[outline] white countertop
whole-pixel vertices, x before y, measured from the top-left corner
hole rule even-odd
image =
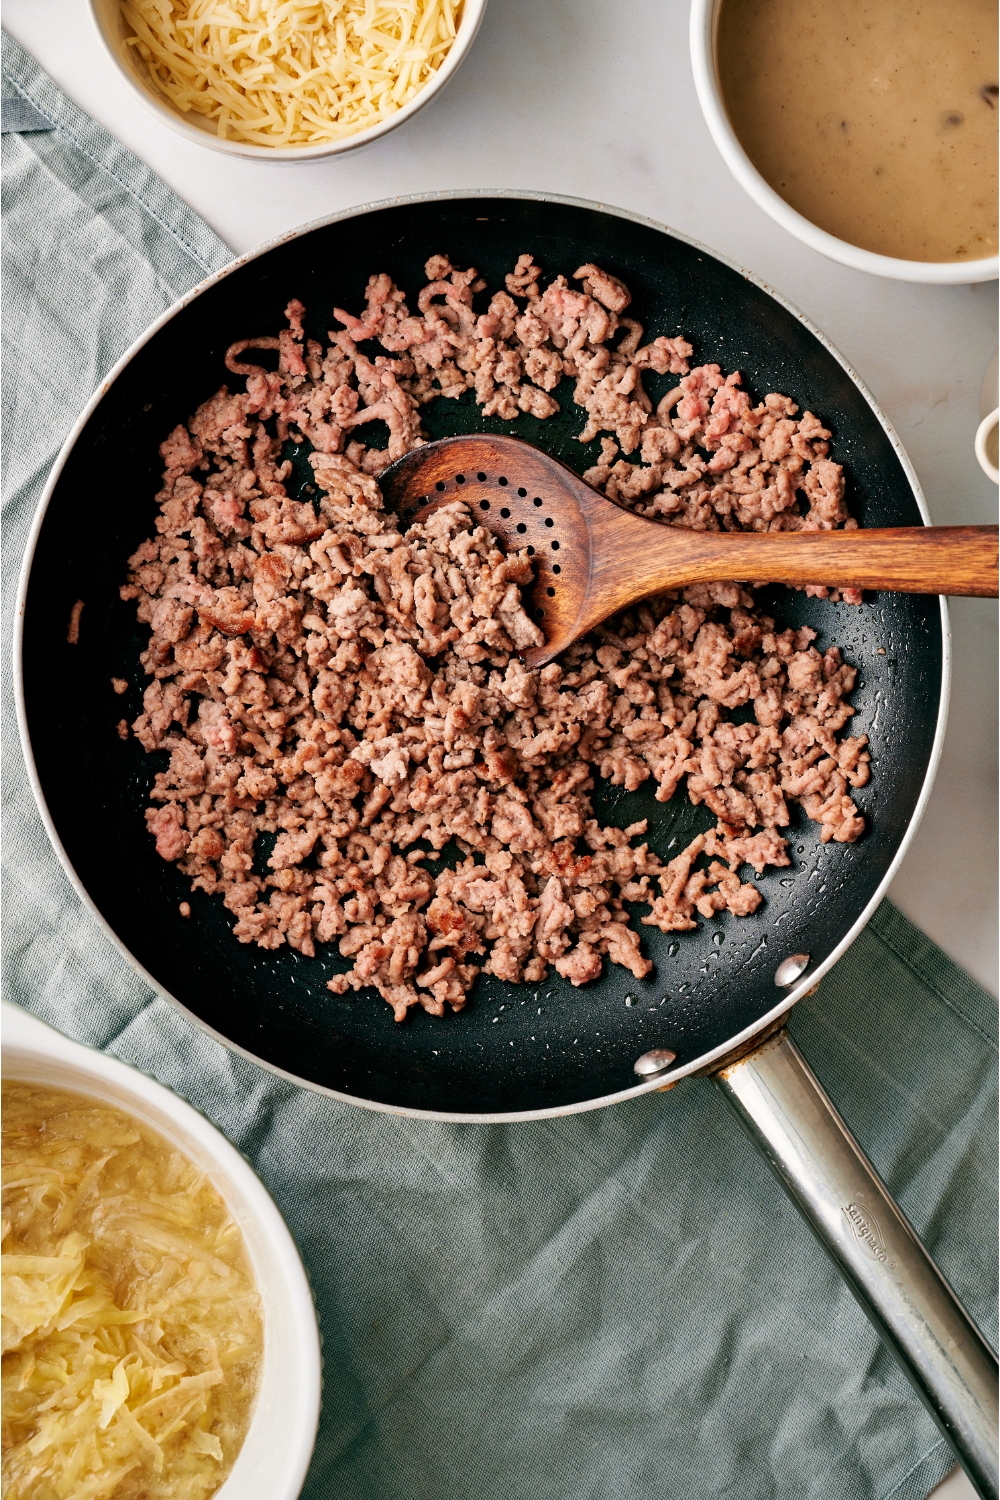
[[[809,250],[773,224],[732,179],[710,138],[695,99],[687,48],[687,6],[672,0],[493,0],[470,56],[443,95],[407,125],[375,145],[346,157],[302,165],[237,160],[185,142],[135,100],[101,50],[84,0],[5,0],[4,25],[73,99],[145,160],[239,253],[306,221],[364,201],[441,188],[528,188],[604,201],[660,220],[759,273],[820,325],[873,390],[911,455],[936,523],[996,521],[998,493],[978,468],[973,452],[983,377],[997,347],[997,284],[940,288],[897,283],[846,270]],[[996,994],[997,924],[996,855],[996,607],[991,601],[959,600],[953,606],[955,670],[949,734],[930,806],[890,894],[899,907],[977,980]],[[962,1475],[946,1481],[948,1500],[973,1495]]]
[[[983,377],[997,346],[997,284],[933,288],[870,277],[830,262],[790,237],[755,206],[727,171],[708,133],[695,98],[687,51],[687,6],[675,0],[493,0],[468,60],[442,95],[397,132],[358,153],[304,165],[238,160],[182,140],[134,98],[102,51],[84,0],[5,0],[4,25],[77,103],[143,158],[239,253],[306,221],[364,201],[432,189],[497,187],[547,190],[602,201],[647,215],[698,239],[761,275],[821,326],[870,386],[908,448],[936,523],[995,521],[998,495],[972,454]],[[995,995],[997,986],[996,790],[996,607],[991,601],[957,600],[953,608],[955,671],[949,734],[931,803],[890,895],[905,913]]]

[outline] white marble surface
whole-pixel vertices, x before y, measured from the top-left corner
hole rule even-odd
[[[997,285],[944,288],[908,285],[865,276],[829,262],[786,235],[745,196],[722,163],[698,111],[687,57],[687,5],[669,0],[493,0],[470,57],[444,94],[406,126],[374,146],[338,159],[302,165],[239,161],[185,142],[134,99],[101,50],[84,0],[5,0],[4,24],[73,99],[146,160],[238,252],[304,222],[363,201],[426,190],[477,187],[529,188],[575,195],[638,211],[689,234],[762,275],[822,327],[874,391],[912,456],[935,522],[986,522],[997,518],[997,491],[979,470],[973,454],[981,383],[997,345]],[[898,905],[963,967],[996,994],[996,606],[973,599],[954,605],[955,676],[949,736],[930,807],[891,893]],[[956,1500],[973,1492],[958,1474],[938,1494]]]
[[[927,1498],[927,1500],[975,1500],[976,1493],[967,1477],[960,1469],[955,1468]]]

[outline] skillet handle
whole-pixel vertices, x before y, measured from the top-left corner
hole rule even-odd
[[[978,1493],[987,1500],[998,1500],[998,1361],[850,1133],[801,1052],[783,1028],[754,1051],[723,1068],[714,1076],[802,1213],[847,1280],[855,1296],[900,1363],[955,1452]]]

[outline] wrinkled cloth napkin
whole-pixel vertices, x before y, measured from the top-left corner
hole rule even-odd
[[[151,992],[79,904],[47,841],[25,778],[9,694],[10,618],[16,573],[36,502],[61,441],[103,374],[162,310],[232,254],[142,163],[68,102],[22,50],[3,39],[3,91],[30,132],[4,135],[6,464],[4,502],[5,994],[40,1018],[149,1072],[191,1100],[247,1154],[285,1214],[311,1275],[325,1343],[324,1414],[304,1495],[311,1500],[804,1500],[921,1500],[953,1465],[953,1456],[841,1281],[710,1082],[688,1080],[673,1091],[572,1118],[502,1126],[456,1126],[372,1113],[297,1088],[227,1051]],[[887,903],[816,994],[796,1007],[791,1029],[927,1245],[989,1338],[996,1339],[996,1004]]]

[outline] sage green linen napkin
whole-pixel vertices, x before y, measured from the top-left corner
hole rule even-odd
[[[62,1031],[137,1065],[189,1097],[249,1156],[285,1214],[311,1274],[325,1340],[325,1409],[305,1495],[311,1500],[855,1500],[920,1500],[953,1465],[950,1451],[713,1085],[690,1080],[671,1092],[574,1118],[496,1127],[453,1126],[365,1112],[296,1088],[219,1046],[147,988],[82,908],[54,859],[26,785],[8,692],[5,701],[5,994]],[[30,519],[58,446],[99,379],[154,317],[231,253],[143,164],[74,108],[16,45],[3,39],[4,92],[32,106],[30,134],[5,136],[5,674],[9,678],[11,593]],[[887,903],[815,996],[797,1006],[791,1028],[925,1242],[989,1337],[996,1337],[996,1004]]]

